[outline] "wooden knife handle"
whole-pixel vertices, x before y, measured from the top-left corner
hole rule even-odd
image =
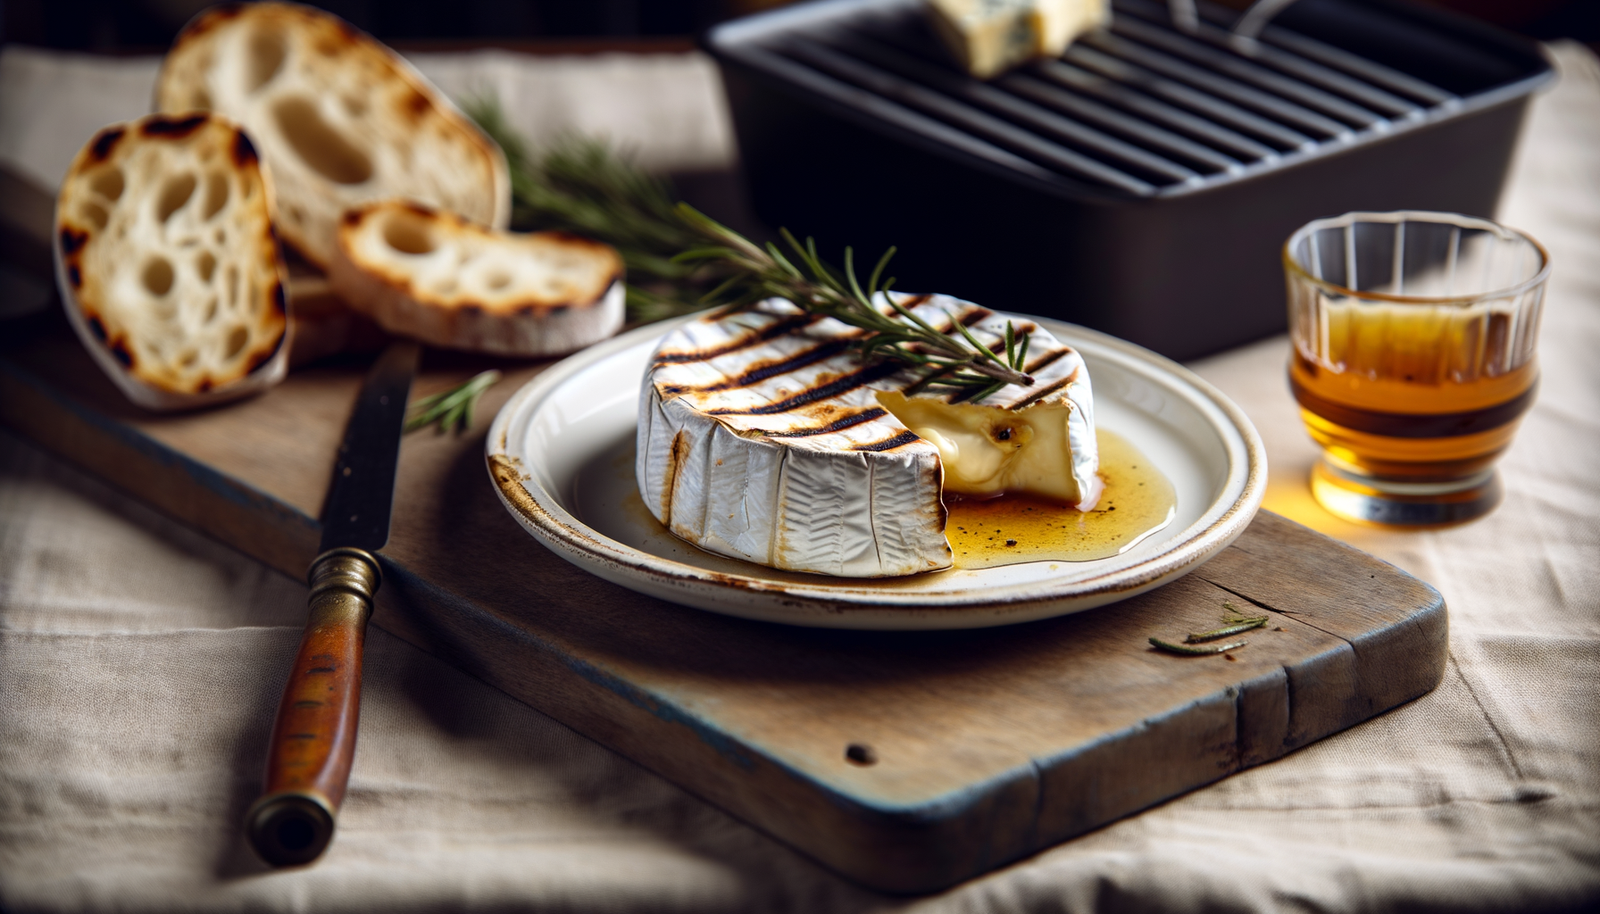
[[[246,832],[258,856],[273,866],[303,865],[317,859],[332,840],[335,818],[345,794],[357,736],[364,631],[382,578],[376,558],[365,550],[337,547],[320,554],[310,567],[309,619],[278,711],[271,741],[263,795],[252,806],[246,816]]]

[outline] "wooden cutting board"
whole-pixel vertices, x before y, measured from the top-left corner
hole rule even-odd
[[[647,598],[597,579],[544,550],[505,513],[485,472],[482,434],[492,412],[543,366],[508,363],[506,379],[487,396],[473,435],[412,434],[402,447],[393,529],[375,624],[465,669],[867,886],[906,893],[940,889],[1312,742],[1425,693],[1440,681],[1446,657],[1447,615],[1438,591],[1389,565],[1265,511],[1232,547],[1189,576],[1132,600],[1073,616],[1005,628],[941,633],[879,633],[802,629],[722,617]],[[159,417],[134,408],[114,390],[58,319],[49,316],[7,327],[0,349],[0,420],[67,460],[289,575],[302,577],[319,540],[318,515],[340,436],[365,367],[356,363],[303,370],[263,396],[220,409]],[[1155,652],[1146,639],[1217,627],[1225,600],[1270,612],[1273,622],[1230,657],[1190,658]],[[486,360],[429,354],[413,395],[447,388],[486,366]]]

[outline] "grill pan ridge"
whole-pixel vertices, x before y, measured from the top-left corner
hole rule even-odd
[[[984,83],[957,68],[926,23],[919,0],[821,0],[722,24],[703,40],[722,66],[752,201],[763,221],[871,255],[897,244],[896,272],[907,290],[945,292],[996,307],[1076,321],[1129,339],[1175,358],[1192,358],[1283,330],[1286,322],[1277,250],[1292,230],[1313,218],[1355,210],[1433,209],[1492,217],[1528,97],[1553,74],[1534,44],[1451,14],[1388,0],[1302,0],[1278,16],[1251,49],[1240,50],[1229,30],[1237,13],[1206,3],[1193,33],[1172,26],[1165,2],[1114,0],[1110,27],[1079,37],[1060,59],[1036,62]]]

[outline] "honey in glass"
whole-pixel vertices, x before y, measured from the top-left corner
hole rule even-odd
[[[1388,524],[1428,525],[1463,521],[1492,510],[1502,492],[1492,465],[1508,446],[1535,394],[1538,374],[1533,346],[1549,259],[1532,239],[1487,222],[1446,213],[1354,214],[1314,223],[1295,235],[1286,249],[1293,347],[1288,376],[1306,428],[1324,452],[1312,475],[1312,492],[1325,507],[1350,519]]]

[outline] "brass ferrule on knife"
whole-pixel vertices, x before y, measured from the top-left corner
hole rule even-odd
[[[381,569],[374,555],[364,550],[351,547],[337,547],[321,554],[313,562],[308,576],[310,613],[308,627],[345,620],[365,624],[371,614],[375,595],[381,584]]]

